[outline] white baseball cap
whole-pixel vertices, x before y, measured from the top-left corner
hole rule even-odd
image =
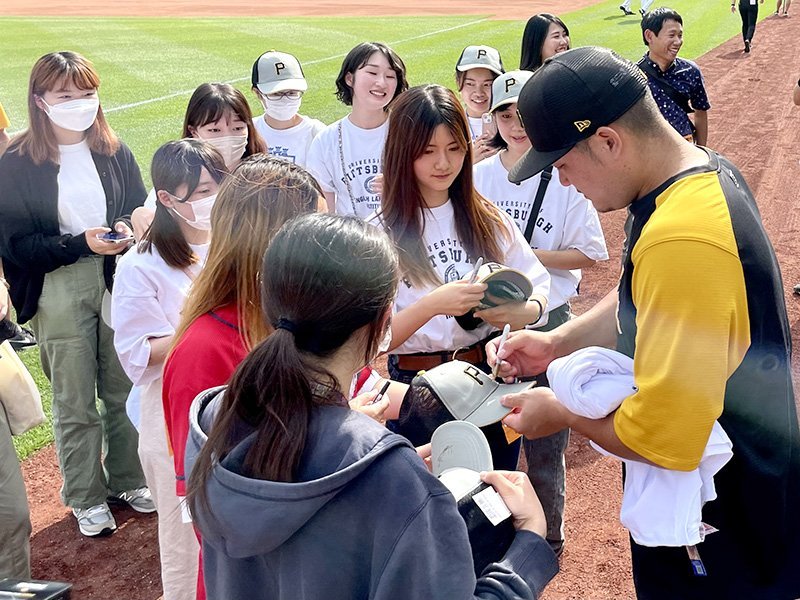
[[[455,419],[471,423],[481,428],[501,420],[513,410],[500,404],[500,398],[507,394],[521,392],[533,386],[534,382],[525,382],[513,384],[498,383],[476,366],[460,360],[454,360],[419,373],[413,384],[426,386]]]
[[[308,87],[299,61],[293,55],[283,52],[271,51],[263,54],[256,60],[253,66],[251,80],[253,86],[258,88],[261,93],[268,94],[289,90],[306,91]]]
[[[484,68],[489,70],[498,75],[503,74],[504,70],[499,51],[492,47],[480,45],[466,47],[462,52],[455,69],[462,72],[477,68]]]
[[[503,74],[499,76],[493,81],[492,88],[492,104],[489,112],[493,112],[500,107],[509,104],[517,102],[521,91],[524,86],[533,74],[533,72],[524,70],[515,70]]]
[[[431,439],[431,454],[432,472],[437,478],[455,470],[457,475],[461,475],[459,471],[466,470],[476,473],[492,470],[493,465],[490,447],[484,434],[475,424],[465,421],[450,421],[440,426],[435,430]]]

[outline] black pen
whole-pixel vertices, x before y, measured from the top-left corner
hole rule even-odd
[[[383,397],[387,391],[391,382],[390,380],[386,380],[384,384],[375,398],[370,404],[371,405],[375,404],[381,401]]]

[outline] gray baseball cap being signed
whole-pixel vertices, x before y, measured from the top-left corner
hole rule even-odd
[[[501,420],[513,410],[500,404],[500,398],[507,394],[521,392],[535,385],[531,382],[511,384],[499,383],[474,365],[463,361],[453,360],[419,374],[417,384],[424,384],[441,402],[455,419],[469,422],[479,427],[483,427]]]
[[[546,61],[525,84],[518,98],[518,111],[532,146],[509,171],[508,181],[519,183],[533,176],[565,155],[579,142],[592,136],[598,128],[612,123],[625,114],[648,90],[647,78],[636,65],[608,49],[597,47],[581,47],[558,54]]]

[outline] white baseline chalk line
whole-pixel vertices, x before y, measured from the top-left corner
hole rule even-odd
[[[121,105],[106,109],[103,109],[105,114],[123,111],[129,109],[162,101],[192,93],[195,89],[190,89],[171,93],[158,97]],[[401,44],[438,35],[462,28],[482,23],[488,21],[488,17],[454,26],[399,40],[389,43],[390,46]],[[345,57],[347,53],[343,53],[327,57],[303,62],[303,66],[318,64]],[[228,80],[223,83],[231,84],[248,80],[250,77],[242,77],[234,79]]]

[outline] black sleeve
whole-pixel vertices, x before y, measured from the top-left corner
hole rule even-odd
[[[76,262],[81,255],[91,253],[84,235],[60,235],[56,219],[55,229],[48,227],[47,206],[47,196],[57,193],[57,168],[47,163],[39,166],[14,152],[5,154],[0,161],[0,238],[0,247],[3,257],[21,267],[41,272],[50,272],[62,266]]]
[[[121,220],[131,227],[130,217],[134,209],[143,205],[147,195],[139,167],[134,156],[128,146],[123,143],[118,153],[123,180],[122,184],[123,196],[118,215],[115,215],[112,225]]]

